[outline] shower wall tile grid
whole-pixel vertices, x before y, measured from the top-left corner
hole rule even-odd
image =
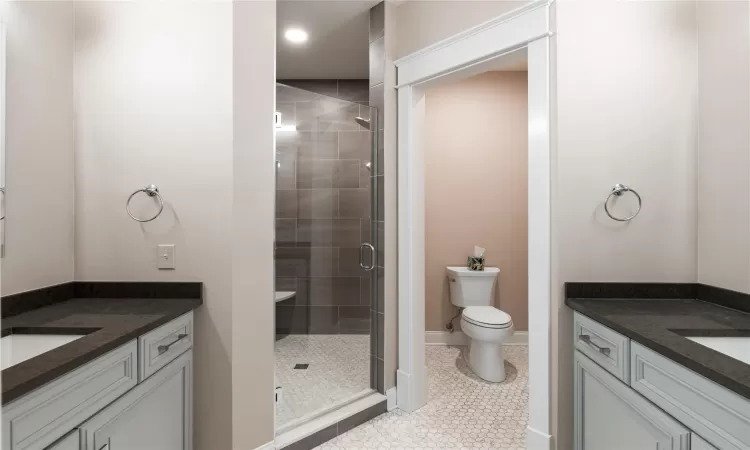
[[[366,165],[371,159],[372,135],[353,120],[358,116],[369,119],[368,107],[364,104],[352,103],[285,86],[279,86],[277,110],[282,113],[283,125],[296,125],[297,132],[277,132],[276,289],[297,292],[296,296],[277,305],[277,332],[299,334],[370,333],[370,274],[359,267],[359,245],[370,240],[370,174]],[[345,84],[348,98],[366,99],[367,89],[366,80],[357,84],[355,80]],[[330,81],[286,81],[323,92]],[[334,80],[330,92],[342,90],[341,84]]]
[[[488,383],[475,376],[467,366],[461,353],[467,347],[429,346],[426,350],[426,360],[428,373],[429,397],[427,405],[410,415],[397,409],[380,416],[317,447],[322,450],[399,449],[472,449],[517,450],[525,449],[526,428],[528,424],[528,346],[504,346],[507,378],[503,383]]]
[[[297,420],[305,418],[359,394],[370,386],[368,349],[369,337],[365,335],[291,335],[278,340],[275,345],[275,369],[277,386],[282,386],[282,396],[276,407],[277,428]],[[306,369],[294,369],[297,364],[310,364]]]

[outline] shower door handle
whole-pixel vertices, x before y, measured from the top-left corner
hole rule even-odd
[[[362,268],[366,271],[370,271],[374,269],[375,265],[375,248],[369,243],[364,243],[359,246],[360,256],[360,261],[359,263],[361,268]],[[368,267],[364,261],[364,249],[367,248],[370,250],[370,263]]]

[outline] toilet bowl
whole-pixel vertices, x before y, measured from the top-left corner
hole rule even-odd
[[[506,374],[504,365],[503,344],[513,333],[513,325],[510,315],[492,306],[475,306],[465,308],[462,313],[461,320],[461,328],[470,341],[467,363],[472,371],[482,379],[492,382],[501,382],[505,380]]]
[[[458,307],[463,308],[460,322],[461,328],[470,341],[467,362],[470,368],[478,377],[491,382],[503,382],[506,378],[502,345],[513,332],[513,323],[510,315],[492,306],[494,302],[494,290],[500,270],[494,267],[486,267],[484,271],[473,271],[465,267],[447,267],[447,275],[449,279],[451,303]]]

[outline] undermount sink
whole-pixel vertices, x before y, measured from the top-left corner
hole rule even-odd
[[[81,334],[11,334],[0,339],[0,353],[1,365],[0,370],[3,370],[39,355],[86,336]]]
[[[275,294],[275,302],[280,302],[291,298],[295,296],[297,292],[293,291],[276,291]]]
[[[717,337],[695,336],[684,336],[688,339],[692,341],[750,365],[750,336],[736,337]]]

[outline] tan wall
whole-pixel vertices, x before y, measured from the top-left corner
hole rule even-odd
[[[553,287],[553,322],[552,367],[556,370],[552,379],[553,428],[559,450],[572,447],[572,312],[563,304],[562,283],[569,281],[640,281],[693,282],[696,278],[696,171],[697,91],[695,25],[695,5],[691,2],[647,2],[574,1],[556,3],[557,13],[557,135],[553,166],[553,277],[558,281]],[[602,202],[612,185],[619,182],[637,189],[643,199],[643,208],[639,216],[628,224],[619,224],[603,216]]]
[[[5,199],[5,220],[6,254],[2,261],[2,296],[71,281],[74,275],[74,150],[73,93],[74,20],[72,2],[59,1],[27,2],[0,2],[0,20],[6,24],[7,39],[6,84],[6,153],[5,166],[7,195]]]
[[[699,176],[698,207],[700,212],[698,223],[698,282],[750,293],[750,201],[745,195],[750,192],[750,62],[750,5],[746,2],[722,1],[699,1],[697,13],[699,72],[699,140]]]
[[[486,265],[500,268],[494,304],[512,316],[516,331],[528,330],[528,236],[527,203],[528,97],[526,72],[489,72],[428,91],[426,95],[425,214],[426,330],[445,331],[445,325],[456,313],[456,308],[451,304],[445,267],[451,265],[464,266],[475,245],[486,248]]]
[[[403,2],[396,10],[397,27],[396,34],[395,60],[402,57],[475,26],[529,3],[528,1],[494,0],[418,0]]]
[[[76,280],[139,281],[195,280],[205,282],[205,305],[196,312],[194,416],[195,450],[229,450],[232,446],[232,245],[232,234],[233,204],[233,6],[231,2],[93,2],[76,4]],[[149,183],[157,184],[165,201],[164,213],[157,220],[141,225],[128,218],[123,204],[131,192]],[[159,271],[156,267],[156,244],[176,244],[176,271]],[[265,349],[253,348],[265,342],[247,341],[238,345],[249,354],[260,351],[258,372],[263,382],[273,373]],[[142,196],[133,203],[137,214],[152,213],[155,207]],[[262,302],[262,289],[257,296],[245,295],[245,302]],[[262,304],[263,320],[270,321],[270,308]],[[268,326],[266,343],[270,349],[271,329]],[[256,317],[250,314],[248,326],[255,324]],[[269,214],[267,232],[271,232],[271,218]],[[268,404],[263,413],[272,414]],[[264,263],[271,265],[270,253]],[[270,383],[261,386],[271,390]]]

